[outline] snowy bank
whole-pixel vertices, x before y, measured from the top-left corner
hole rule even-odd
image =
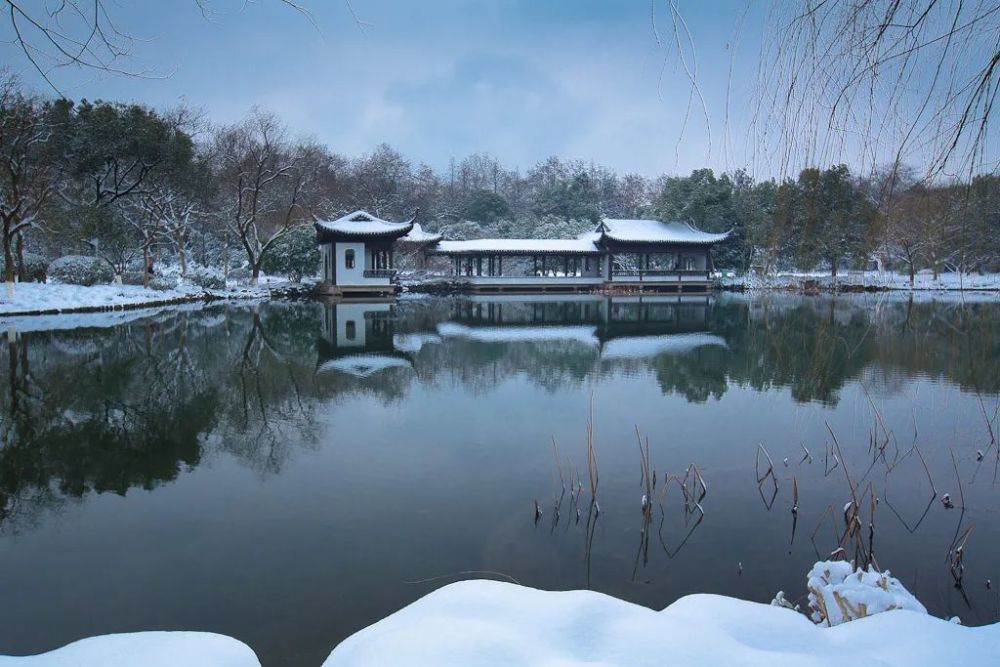
[[[260,667],[260,663],[252,649],[237,640],[219,634],[199,632],[142,632],[138,633],[109,635],[84,639],[44,654],[22,657],[0,657],[0,667],[122,667],[126,666],[163,667]]]
[[[922,271],[916,274],[914,282],[910,284],[909,275],[890,271],[849,271],[834,278],[827,272],[782,272],[771,275],[754,274],[725,276],[719,280],[722,287],[746,290],[800,290],[804,289],[839,290],[864,290],[937,291],[1000,291],[1000,274],[990,274],[942,272],[936,277],[930,271]]]
[[[505,665],[585,665],[658,666],[667,664],[752,665],[801,665],[841,667],[850,664],[874,664],[912,667],[951,664],[1000,664],[1000,624],[983,627],[965,627],[913,611],[895,610],[829,628],[815,626],[805,615],[788,609],[713,595],[693,595],[682,598],[659,612],[590,591],[547,592],[496,581],[464,581],[446,586],[345,640],[330,655],[323,667],[368,667],[375,665],[462,665],[467,667]]]
[[[208,289],[182,283],[173,289],[163,290],[148,289],[138,285],[106,284],[87,286],[53,283],[18,283],[12,298],[0,287],[0,316],[25,315],[49,315],[73,312],[95,312],[134,309],[218,299],[261,299],[273,296],[284,296],[307,293],[313,288],[309,285],[283,282],[275,284],[217,289]]]

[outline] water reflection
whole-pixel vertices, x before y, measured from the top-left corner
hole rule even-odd
[[[982,563],[1000,547],[991,451],[982,415],[993,415],[1000,390],[1000,304],[858,296],[542,297],[436,298],[375,302],[231,304],[131,314],[125,321],[58,330],[30,330],[31,320],[9,324],[0,359],[6,380],[0,398],[0,583],[15,602],[0,607],[0,652],[40,650],[85,634],[133,629],[145,599],[106,605],[92,626],[70,618],[50,623],[45,599],[73,587],[123,585],[112,563],[119,549],[149,566],[126,582],[163,580],[159,595],[177,607],[142,621],[149,627],[189,627],[226,632],[246,639],[269,662],[285,657],[289,640],[321,657],[337,639],[428,591],[401,583],[461,570],[493,569],[548,589],[588,586],[659,608],[688,591],[726,592],[766,602],[776,590],[797,586],[811,558],[829,553],[842,496],[844,466],[864,484],[877,478],[882,508],[876,542],[884,566],[910,573],[917,592],[935,613],[958,612],[970,623],[993,619],[997,594],[968,583],[956,602],[945,557],[950,545],[976,523],[967,550],[965,582],[1000,578]],[[590,398],[595,395],[601,462],[601,518],[576,520],[574,504],[565,500],[558,524],[547,495],[554,490],[551,436],[558,437],[565,478],[587,477],[580,450]],[[637,423],[652,441],[652,467],[660,473],[656,515],[644,516],[638,551]],[[714,490],[703,509],[689,513],[681,480],[693,462]],[[309,601],[291,629],[251,615],[274,600]],[[763,440],[772,456],[776,487],[760,496],[753,469],[755,447]],[[870,405],[884,408],[886,425],[876,435],[894,472],[871,466]],[[967,500],[949,513],[936,497],[910,442],[919,442],[938,491],[960,499],[956,468]],[[843,439],[845,461],[831,460],[828,421]],[[150,551],[129,552],[128,538],[141,533]],[[57,558],[78,548],[90,556],[75,565]],[[63,536],[60,516],[89,532]],[[531,499],[540,498],[546,515],[534,525]],[[314,636],[301,636],[303,618],[315,619]],[[67,616],[87,595],[67,596]],[[737,561],[754,576],[737,575]]]
[[[836,405],[843,385],[860,377],[891,393],[899,378],[923,376],[951,381],[966,391],[990,394],[1000,391],[1000,309],[997,304],[900,300],[863,303],[848,299],[779,296],[754,300],[728,297],[611,297],[585,295],[438,299],[379,302],[226,306],[168,311],[114,327],[7,334],[4,365],[8,378],[0,427],[0,526],[29,522],[39,508],[93,491],[123,494],[131,487],[151,489],[199,463],[205,448],[230,453],[260,472],[280,472],[291,440],[308,442],[318,400],[363,394],[388,402],[402,401],[414,382],[437,385],[443,382],[480,394],[519,374],[552,393],[604,375],[651,373],[665,394],[677,394],[694,403],[723,397],[731,385],[762,391],[787,387],[796,401]]]

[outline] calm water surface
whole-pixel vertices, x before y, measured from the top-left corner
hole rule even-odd
[[[65,317],[9,323],[0,366],[0,653],[37,653],[89,635],[151,629],[189,629],[227,633],[253,646],[265,665],[317,665],[340,640],[447,582],[489,570],[544,589],[592,588],[657,609],[688,593],[712,591],[767,603],[778,589],[801,599],[809,564],[837,549],[850,494],[844,471],[877,503],[873,522],[867,499],[861,521],[874,524],[873,552],[880,565],[893,571],[937,615],[958,615],[969,625],[1000,618],[1000,483],[990,425],[995,430],[1000,387],[1000,304],[995,299],[939,300],[892,297],[722,297],[708,298],[505,297],[403,300],[383,303],[226,305],[131,315],[115,326],[73,328],[89,321]],[[650,525],[643,531],[641,467],[635,427],[647,438],[658,482]],[[589,522],[585,432],[592,403],[601,513]],[[686,512],[679,477],[694,463],[709,486],[699,511]],[[949,549],[967,534],[961,588],[949,568]],[[754,460],[762,442],[777,473],[758,486]],[[562,488],[563,480],[583,478],[582,517]],[[947,510],[935,493],[949,493],[956,507]],[[799,513],[791,513],[797,486]]]

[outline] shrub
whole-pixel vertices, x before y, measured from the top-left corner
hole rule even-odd
[[[160,291],[173,290],[177,285],[176,280],[163,276],[155,276],[150,278],[148,285],[149,288],[155,290]]]
[[[89,286],[99,283],[110,283],[113,278],[113,274],[109,266],[97,258],[90,256],[71,255],[58,258],[51,263],[48,268],[48,276],[61,283]]]
[[[304,275],[316,275],[318,271],[320,256],[315,234],[311,227],[303,225],[294,229],[277,242],[264,257],[261,268],[267,273],[273,275],[285,275],[298,283]]]
[[[243,266],[229,270],[229,279],[233,280],[239,283],[245,283],[249,281],[251,277],[251,271]]]
[[[30,282],[44,282],[47,276],[48,262],[44,257],[38,254],[29,252],[25,252],[23,257],[25,273],[24,280]],[[5,275],[5,263],[2,256],[0,256],[0,276]],[[17,260],[15,256],[15,274],[16,276]]]
[[[122,276],[122,280],[123,284],[132,285],[144,285],[144,275],[142,271],[126,271]]]
[[[225,280],[221,273],[206,268],[196,267],[189,270],[184,278],[192,284],[205,289],[223,289],[226,287]]]

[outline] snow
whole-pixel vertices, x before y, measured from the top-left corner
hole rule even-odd
[[[783,272],[773,275],[765,275],[753,274],[741,276],[732,275],[722,278],[722,285],[744,287],[748,289],[800,289],[805,281],[815,281],[821,287],[831,289],[834,285],[852,287],[865,287],[892,290],[934,291],[977,290],[1000,291],[1000,273],[977,274],[960,274],[953,272],[940,273],[936,280],[931,271],[922,271],[915,275],[914,285],[910,285],[908,274],[889,271],[851,271],[841,274],[835,281],[828,271],[806,272]]]
[[[18,315],[51,315],[84,311],[107,311],[193,302],[197,302],[207,297],[217,299],[266,299],[274,289],[307,290],[309,285],[288,283],[288,280],[263,277],[258,285],[239,286],[234,284],[224,289],[207,289],[184,283],[171,290],[156,290],[144,288],[140,285],[104,284],[86,286],[56,283],[21,283],[16,285],[13,297],[0,287],[0,323]],[[76,328],[62,325],[57,328]]]
[[[323,363],[317,369],[317,374],[333,371],[337,371],[361,378],[367,378],[381,371],[391,368],[410,368],[411,364],[407,360],[397,357],[379,354],[359,354],[345,356],[330,360]]]
[[[21,283],[16,285],[13,297],[9,297],[6,292],[0,290],[0,315],[45,311],[63,311],[84,309],[111,308],[127,305],[136,305],[153,302],[180,301],[198,298],[203,291],[199,288],[183,288],[160,291],[147,289],[141,286],[117,284],[104,284],[87,286],[53,283]]]
[[[0,667],[101,667],[135,665],[146,667],[174,667],[181,665],[188,667],[260,667],[260,663],[252,649],[235,639],[218,634],[199,632],[141,632],[139,633],[105,635],[81,640],[44,654],[22,657],[0,656]]]
[[[868,616],[895,609],[904,609],[927,615],[925,607],[895,578],[888,571],[879,572],[869,565],[868,570],[855,570],[851,564],[845,561],[816,562],[807,577],[812,621],[822,625],[834,626]]]
[[[753,665],[832,667],[855,664],[907,667],[1000,664],[1000,623],[970,628],[956,621],[933,618],[890,572],[857,571],[846,561],[817,562],[808,574],[808,586],[821,600],[831,600],[837,609],[836,594],[856,605],[866,604],[867,614],[851,614],[832,623],[813,623],[779,592],[771,606],[708,593],[685,596],[659,612],[592,591],[543,591],[506,582],[479,580],[457,582],[439,589],[342,641],[323,663],[323,667],[370,667],[378,665],[491,667],[499,665],[550,667],[658,667],[664,664]],[[261,667],[252,649],[239,641],[214,633],[158,631],[90,637],[42,655],[20,657],[0,656],[0,667],[102,667],[109,665],[220,667]]]
[[[443,237],[439,234],[436,234],[424,231],[419,223],[413,223],[412,228],[407,234],[399,238],[399,241],[403,242],[420,243],[426,243],[438,241]]]
[[[729,232],[721,233],[708,233],[698,230],[686,223],[680,222],[665,222],[657,220],[639,219],[611,219],[605,218],[602,222],[603,233],[605,237],[621,242],[644,242],[657,243],[662,242],[696,244],[709,244],[723,241],[729,236]]]
[[[452,322],[444,322],[437,325],[438,334],[442,337],[458,337],[479,342],[493,343],[559,341],[572,340],[593,346],[600,345],[596,334],[596,326],[559,326],[537,327],[524,326],[514,327],[470,327]]]
[[[496,238],[454,241],[440,241],[432,250],[439,254],[485,253],[524,253],[598,254],[602,251],[597,245],[603,236],[620,242],[706,244],[715,243],[726,239],[729,233],[711,234],[695,229],[685,223],[650,220],[627,220],[605,219],[598,230],[581,234],[572,239],[524,239]]]
[[[725,340],[721,337],[705,333],[690,333],[653,336],[648,336],[613,339],[604,344],[601,354],[602,359],[640,359],[651,358],[664,354],[685,354],[705,346],[716,346],[727,347]]]
[[[412,221],[399,223],[390,222],[379,218],[363,210],[358,210],[334,220],[316,220],[314,225],[326,231],[348,235],[404,234],[410,231],[413,225]]]
[[[483,253],[521,253],[530,254],[535,253],[598,254],[599,250],[590,239],[504,239],[494,238],[457,241],[441,241],[433,248],[433,252],[440,254]]]
[[[399,351],[409,353],[416,353],[420,351],[424,345],[441,343],[441,339],[438,335],[432,334],[412,333],[414,334],[395,334],[393,337],[393,348]]]
[[[503,582],[481,580],[455,583],[438,590],[347,639],[333,650],[323,667],[369,667],[373,665],[461,665],[469,667],[504,665],[549,666],[659,666],[666,664],[755,665],[797,665],[841,667],[852,663],[912,667],[952,664],[1000,664],[1000,624],[983,627],[966,627],[912,611],[898,610],[830,628],[815,626],[806,616],[789,609],[714,595],[688,595],[658,612],[591,591],[546,592]]]

